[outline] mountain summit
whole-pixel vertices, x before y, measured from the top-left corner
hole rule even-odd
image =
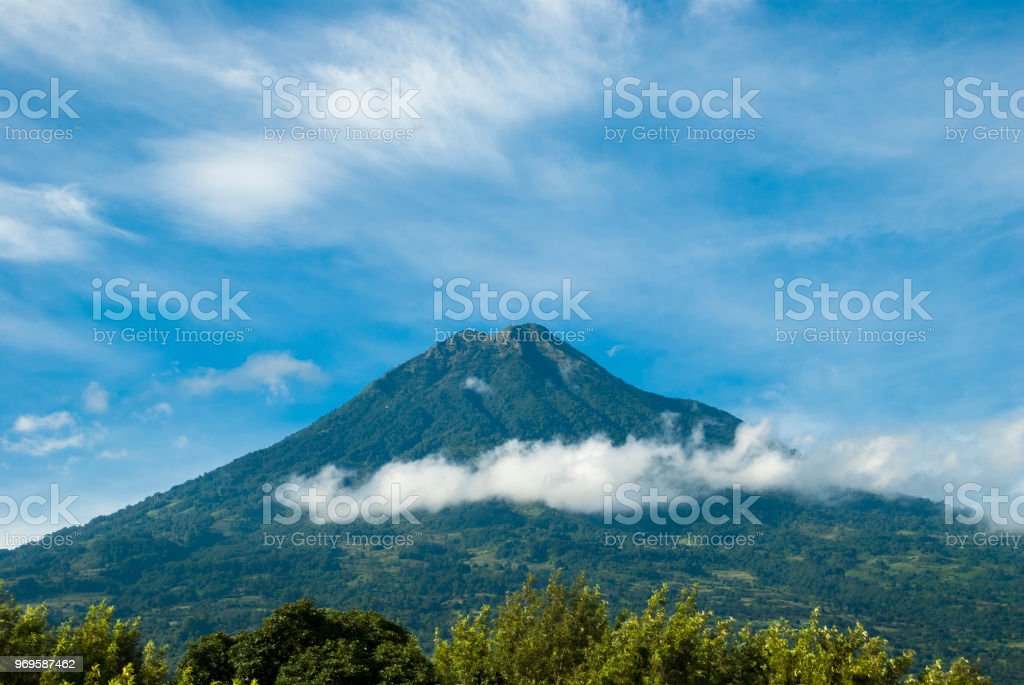
[[[329,463],[362,474],[391,461],[409,461],[440,452],[453,461],[465,462],[509,440],[564,440],[572,443],[601,433],[619,444],[628,437],[661,437],[683,440],[700,424],[709,443],[721,444],[730,442],[740,419],[694,400],[671,399],[640,390],[617,378],[543,326],[526,323],[491,334],[466,329],[384,374],[344,405],[276,445],[274,455],[263,451],[239,460],[233,468],[261,471],[268,476],[313,472]]]

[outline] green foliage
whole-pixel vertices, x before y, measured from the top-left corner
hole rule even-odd
[[[492,645],[492,611],[489,606],[485,606],[473,616],[465,616],[452,627],[452,641],[443,641],[439,630],[435,632],[435,665],[444,685],[498,685],[503,682],[496,672],[491,655]]]
[[[914,685],[989,685],[991,681],[982,675],[963,658],[957,658],[951,665],[948,671],[943,670],[941,662],[937,661],[926,668],[919,679],[911,678],[908,682]]]
[[[732,620],[720,619],[698,608],[695,589],[683,593],[673,608],[669,610],[667,585],[654,592],[642,614],[622,613],[611,628],[604,619],[605,606],[596,587],[588,588],[580,577],[570,586],[563,585],[555,574],[542,594],[534,590],[532,577],[494,613],[488,607],[455,623],[451,640],[437,640],[435,665],[443,685],[491,685],[495,684],[560,685],[988,685],[992,682],[961,658],[946,672],[938,662],[926,668],[919,678],[908,675],[913,661],[910,652],[890,657],[886,640],[870,636],[860,624],[845,630],[822,625],[817,611],[801,629],[779,620],[761,629],[748,625],[737,630]]]
[[[537,592],[531,576],[519,591],[508,594],[504,605],[495,616],[487,606],[472,617],[464,617],[454,628],[452,642],[438,640],[436,647],[436,663],[446,685],[480,685],[509,682],[527,685],[570,682],[590,649],[606,637],[608,630],[606,607],[598,589],[587,587],[581,575],[570,587],[562,584],[556,572],[542,592]]]
[[[167,682],[166,650],[156,648],[151,641],[142,646],[138,619],[127,621],[113,619],[113,608],[103,603],[90,607],[81,623],[67,620],[55,628],[49,624],[45,605],[22,607],[0,585],[0,654],[15,656],[53,657],[82,656],[84,665],[83,673],[59,673],[55,672],[4,674],[1,681],[6,685],[161,685]]]
[[[816,610],[802,628],[780,620],[759,629],[751,625],[736,629],[735,622],[698,608],[696,589],[685,591],[670,609],[668,585],[653,592],[643,613],[624,612],[609,626],[606,602],[597,586],[588,586],[581,575],[566,585],[557,571],[540,591],[531,576],[495,610],[487,606],[455,622],[450,641],[436,637],[434,663],[424,655],[413,635],[399,625],[373,612],[324,609],[305,599],[282,606],[264,619],[258,628],[232,635],[217,631],[192,643],[178,666],[173,685],[565,685],[991,685],[992,681],[961,657],[946,670],[939,661],[929,665],[918,675],[909,675],[913,656],[908,652],[890,657],[886,640],[871,636],[860,624],[844,629],[823,625]],[[0,586],[0,650],[7,654],[29,656],[84,656],[84,673],[3,674],[3,685],[169,685],[165,652],[150,642],[140,647],[139,620],[114,620],[112,608],[102,603],[91,608],[80,625],[67,621],[55,628],[48,625],[45,607],[20,607]]]
[[[177,682],[181,685],[194,685],[199,683],[230,682],[235,674],[229,656],[229,651],[234,643],[234,639],[222,631],[219,631],[202,637],[190,645],[177,667]]]
[[[423,653],[413,635],[399,625],[372,612],[356,611],[343,612],[316,607],[310,600],[302,600],[280,607],[264,620],[259,628],[232,636],[221,633],[210,634],[191,645],[178,668],[177,685],[208,685],[235,680],[280,685],[329,685],[340,682],[356,685],[427,685],[434,682],[432,665]]]

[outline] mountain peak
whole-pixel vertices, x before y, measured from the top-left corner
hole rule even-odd
[[[479,344],[516,345],[526,343],[548,343],[561,344],[563,340],[562,335],[536,323],[523,323],[509,326],[500,330],[467,328],[451,335],[437,344],[442,345],[447,343],[454,346],[460,343],[473,344]]]
[[[629,436],[686,439],[698,425],[709,442],[730,443],[739,420],[725,412],[692,400],[672,399],[643,391],[619,379],[543,325],[533,323],[511,326],[500,331],[463,330],[389,371],[344,405],[281,443],[289,448],[276,453],[289,456],[287,463],[262,465],[283,473],[314,472],[330,463],[364,476],[388,462],[412,460],[439,453],[454,461],[466,462],[510,440],[561,440],[574,443],[601,434],[620,444]],[[666,426],[670,426],[672,435],[666,436]]]
[[[437,357],[451,372],[463,369],[472,376],[480,377],[473,369],[479,366],[482,373],[502,358],[505,364],[515,364],[514,359],[532,358],[534,363],[520,369],[526,376],[534,376],[533,382],[539,381],[538,376],[546,376],[548,380],[555,380],[555,376],[559,377],[562,383],[571,383],[570,375],[574,368],[584,365],[597,369],[606,374],[595,362],[566,343],[562,334],[535,323],[513,325],[501,330],[483,330],[468,328],[451,335],[423,354],[396,368],[389,375],[409,366],[422,368],[415,360],[422,358],[431,359]]]

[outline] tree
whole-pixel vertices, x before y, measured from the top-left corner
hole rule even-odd
[[[113,620],[114,608],[103,603],[90,607],[80,624],[70,619],[55,628],[49,624],[46,605],[22,607],[0,585],[0,654],[42,657],[82,656],[84,669],[81,673],[56,672],[3,674],[3,685],[164,685],[167,681],[166,650],[157,648],[151,641],[142,646],[138,619]]]
[[[941,661],[937,661],[925,668],[919,680],[913,678],[908,682],[912,685],[991,685],[991,680],[982,675],[977,667],[970,664],[963,658],[958,658],[952,662],[949,671],[943,670]]]
[[[667,585],[653,592],[643,613],[622,612],[612,628],[606,624],[604,603],[596,587],[588,589],[581,576],[568,588],[554,575],[542,594],[534,588],[532,577],[495,612],[486,606],[475,614],[464,616],[453,627],[451,641],[437,640],[435,663],[443,685],[560,685],[770,685],[990,685],[991,681],[961,658],[955,661],[947,672],[939,662],[926,667],[918,679],[909,675],[913,655],[907,651],[891,657],[886,640],[871,636],[860,624],[844,629],[823,625],[816,609],[805,626],[797,628],[782,620],[759,629],[749,625],[737,629],[733,620],[716,618],[712,612],[699,610],[696,589],[685,590],[670,611]]]
[[[203,636],[188,646],[186,653],[178,665],[176,673],[178,682],[183,684],[230,683],[234,676],[234,670],[228,653],[234,643],[234,639],[222,631]]]
[[[559,574],[555,573],[543,591],[538,593],[531,575],[518,591],[509,594],[496,616],[486,607],[475,616],[462,619],[453,631],[452,642],[438,641],[436,663],[444,683],[521,683],[525,685],[554,685],[572,682],[591,649],[605,639],[608,629],[605,603],[597,587],[588,587],[581,575],[569,587],[561,583]]]
[[[373,612],[359,611],[344,612],[316,607],[311,600],[302,600],[277,608],[256,630],[197,643],[193,658],[179,670],[178,685],[184,685],[186,674],[193,685],[207,685],[227,676],[246,682],[254,680],[261,684],[292,685],[341,682],[370,685],[429,685],[434,682],[433,666],[423,653],[412,634],[401,626]],[[225,646],[228,668],[224,669]],[[216,674],[209,664],[217,664]]]

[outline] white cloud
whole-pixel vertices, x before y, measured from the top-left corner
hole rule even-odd
[[[173,440],[172,446],[177,449],[183,449],[189,446],[189,438],[185,435],[179,435]]]
[[[133,415],[145,422],[160,420],[165,419],[173,415],[174,411],[172,406],[166,402],[158,402],[141,412],[137,412]]]
[[[97,78],[146,79],[151,83],[165,73],[168,83],[176,80],[194,88],[196,80],[213,81],[225,87],[243,88],[247,77],[261,72],[256,61],[238,41],[231,40],[223,33],[194,24],[186,25],[180,37],[152,14],[130,3],[119,0],[97,0],[86,5],[69,0],[40,3],[29,0],[11,0],[4,3],[4,21],[0,26],[0,53],[8,63],[30,62],[36,55],[60,65],[62,73],[88,74]],[[122,82],[122,88],[109,90],[106,96],[140,100],[157,99],[142,89],[129,87]]]
[[[68,411],[60,411],[44,415],[33,415],[29,414],[18,416],[12,427],[13,431],[19,433],[33,433],[41,431],[54,431],[75,426],[77,422]]]
[[[253,354],[238,368],[225,370],[207,369],[200,375],[183,380],[184,389],[196,394],[208,394],[216,390],[223,389],[239,392],[243,391],[264,390],[272,397],[289,397],[288,381],[293,380],[308,382],[321,382],[325,380],[325,375],[313,362],[297,359],[289,352]]]
[[[1024,414],[1019,412],[999,418],[959,425],[919,426],[883,434],[844,439],[830,444],[822,444],[813,438],[806,438],[801,449],[808,454],[813,467],[805,478],[811,482],[830,482],[873,491],[906,493],[938,499],[942,496],[944,483],[976,482],[986,487],[997,487],[1005,492],[1024,493]]]
[[[633,19],[624,5],[616,2],[575,3],[549,2],[478,6],[470,14],[426,5],[407,16],[395,18],[368,17],[362,25],[331,26],[326,30],[328,57],[317,62],[317,77],[338,88],[352,82],[358,88],[369,88],[399,74],[409,86],[421,89],[416,102],[424,128],[418,146],[408,146],[421,163],[463,164],[468,160],[504,162],[500,149],[505,135],[521,124],[568,110],[584,102],[601,75],[604,63],[625,48]],[[495,43],[491,30],[500,24],[502,40]]]
[[[82,241],[73,232],[59,228],[44,226],[34,226],[9,216],[0,216],[0,258],[12,261],[32,262],[53,261],[65,261],[73,259],[84,252]]]
[[[586,106],[609,61],[626,51],[634,17],[623,3],[607,0],[582,5],[568,2],[527,2],[454,9],[426,3],[413,5],[397,15],[371,14],[340,22],[321,22],[270,39],[256,32],[241,40],[272,64],[237,69],[246,88],[210,89],[217,97],[206,101],[209,118],[205,131],[166,137],[150,146],[154,153],[151,173],[159,197],[192,222],[195,235],[208,239],[267,240],[272,236],[300,244],[338,242],[349,236],[335,221],[295,227],[281,217],[301,207],[306,213],[329,194],[342,195],[356,191],[370,173],[393,178],[424,170],[452,170],[507,178],[520,154],[522,127]],[[312,81],[325,90],[347,89],[356,92],[389,88],[393,78],[399,79],[402,91],[419,90],[411,103],[421,118],[375,119],[360,113],[346,120],[314,119],[308,111],[295,119],[263,121],[263,126],[289,129],[296,125],[336,129],[413,128],[414,139],[387,144],[376,141],[264,141],[257,122],[249,133],[240,136],[238,121],[218,112],[258,112],[261,76]],[[230,51],[207,51],[212,71],[231,71],[237,58]],[[587,175],[572,160],[565,184]],[[205,91],[191,91],[189,96],[202,98]]]
[[[944,496],[943,483],[978,482],[986,488],[998,487],[1005,493],[1024,494],[1024,415],[1016,415],[952,431],[915,431],[818,445],[805,441],[805,453],[795,455],[775,437],[769,424],[741,424],[732,447],[709,447],[697,431],[687,445],[630,438],[619,446],[600,435],[578,443],[510,441],[481,455],[472,465],[455,464],[436,454],[413,462],[388,462],[359,487],[343,487],[347,473],[331,465],[312,477],[292,477],[293,482],[328,493],[346,493],[360,500],[375,494],[390,499],[396,484],[401,498],[417,497],[416,506],[427,511],[495,498],[521,503],[537,502],[559,509],[580,512],[602,512],[607,485],[636,484],[671,496],[726,488],[738,483],[746,493],[755,494],[764,489],[783,489],[823,495],[849,488],[888,494],[910,494],[938,500]]]
[[[480,394],[487,394],[491,389],[487,382],[475,376],[468,376],[464,383],[464,387]]]
[[[103,413],[108,411],[110,395],[98,381],[91,381],[88,385],[83,393],[82,399],[85,410],[92,413]]]
[[[112,233],[127,237],[131,234],[108,227],[95,215],[93,202],[73,186],[57,187],[50,186],[30,187],[0,182],[0,193],[5,199],[0,211],[0,259],[24,262],[72,261],[85,254],[96,237],[102,233]]]
[[[86,447],[102,439],[106,433],[106,428],[97,423],[85,427],[81,426],[73,415],[67,411],[59,411],[44,415],[25,414],[16,418],[8,435],[0,439],[0,445],[8,451],[36,456],[44,456],[69,449]]]
[[[711,449],[697,442],[689,446],[629,438],[624,444],[616,445],[602,435],[578,443],[510,441],[482,455],[473,466],[454,464],[439,455],[412,462],[391,462],[380,469],[353,495],[361,500],[371,495],[392,496],[392,484],[398,484],[402,498],[417,496],[419,506],[431,512],[450,506],[496,498],[517,502],[540,502],[555,508],[581,512],[600,512],[604,504],[606,484],[636,483],[668,491],[691,492],[695,486],[704,489],[724,487],[737,483],[753,488],[773,486],[791,479],[797,468],[779,449],[768,448],[766,426],[742,426],[737,436],[737,444],[731,449]],[[312,479],[292,478],[295,482],[327,492],[338,492],[346,474],[332,466],[324,469]]]
[[[152,178],[157,192],[183,214],[204,222],[215,222],[219,230],[229,235],[236,231],[244,232],[248,238],[254,234],[241,228],[251,224],[261,226],[272,223],[281,234],[287,232],[289,224],[277,220],[286,213],[303,206],[309,207],[316,201],[317,193],[331,177],[312,148],[262,142],[258,139],[200,134],[188,139],[162,143],[156,146],[160,160]],[[205,233],[211,227],[203,225]]]
[[[26,437],[14,442],[4,439],[4,447],[13,452],[28,454],[32,456],[45,456],[52,453],[72,448],[80,448],[85,446],[85,433],[75,432],[64,436],[34,436]]]

